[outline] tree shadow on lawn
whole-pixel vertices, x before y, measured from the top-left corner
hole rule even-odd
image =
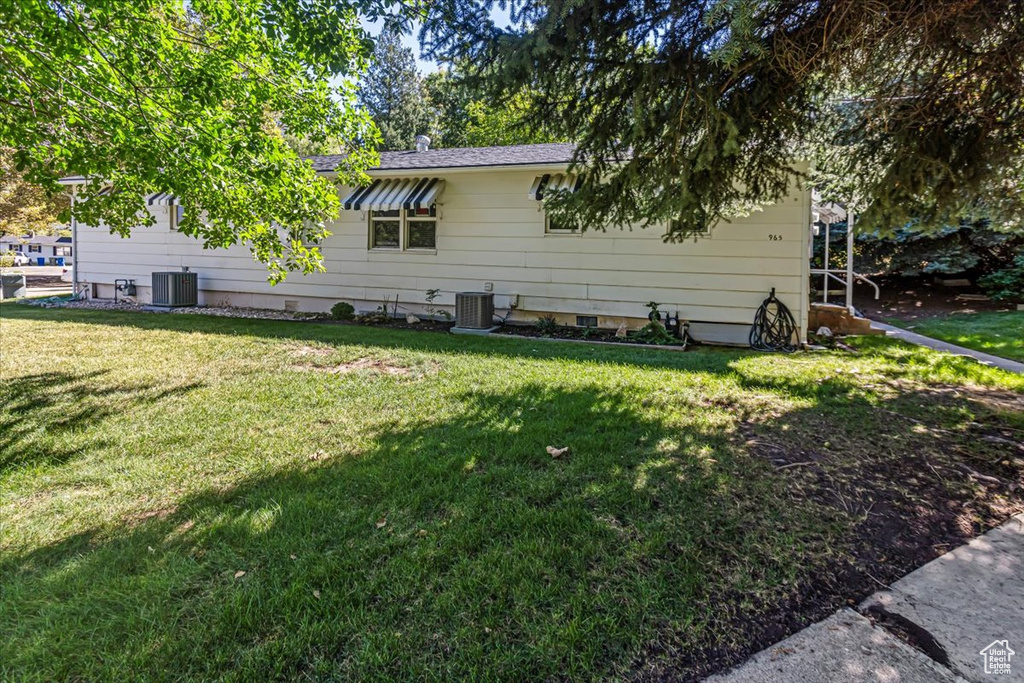
[[[103,378],[109,370],[79,373],[52,371],[4,378],[0,386],[0,476],[15,466],[59,465],[101,445],[94,441],[84,442],[80,434],[83,429],[109,417],[134,410],[144,405],[151,405],[171,396],[185,394],[201,386],[197,383],[168,387],[146,384],[127,387],[115,385],[102,386]]]
[[[823,452],[813,467],[781,468],[760,450],[750,429],[780,440],[838,408],[883,415],[844,381],[828,380],[784,387],[819,399],[811,405],[753,423],[732,405],[705,405],[699,396],[675,396],[663,411],[621,391],[569,390],[531,383],[511,394],[473,390],[458,397],[465,408],[458,417],[381,431],[357,458],[323,454],[314,461],[180,498],[175,508],[90,530],[3,560],[0,658],[11,671],[56,678],[115,677],[253,679],[592,679],[611,675],[688,680],[721,669],[873,589],[874,584],[857,571],[859,532],[872,490],[839,488],[839,496],[858,494],[856,509],[837,504],[833,452]],[[914,526],[968,491],[920,487],[911,492],[891,486],[888,517]],[[910,391],[881,404],[895,413],[928,399]],[[918,468],[889,453],[887,477],[904,477]],[[779,391],[772,381],[739,373],[748,386]],[[572,447],[558,460],[544,450],[547,445]],[[875,419],[882,436],[904,428]]]

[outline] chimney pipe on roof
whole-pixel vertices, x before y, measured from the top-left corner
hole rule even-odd
[[[428,150],[431,139],[425,135],[415,135],[416,152],[424,152]]]

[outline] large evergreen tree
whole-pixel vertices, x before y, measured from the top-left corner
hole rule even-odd
[[[418,71],[412,50],[401,45],[401,31],[389,28],[384,31],[377,41],[368,70],[363,79],[359,89],[359,100],[374,121],[381,135],[381,148],[385,150],[410,149],[414,144],[414,137],[419,134],[432,134],[434,126],[432,112],[428,95]]]
[[[554,201],[571,218],[590,226],[679,219],[682,231],[708,224],[753,203],[784,197],[793,179],[792,164],[799,157],[813,159],[857,199],[863,225],[884,229],[907,224],[936,229],[982,210],[997,226],[1014,227],[1021,208],[1021,165],[1024,153],[1024,6],[1019,0],[894,0],[870,3],[855,0],[516,0],[510,3],[514,28],[501,30],[488,16],[495,0],[435,0],[424,28],[423,43],[434,56],[471,65],[492,102],[525,89],[537,93],[530,117],[553,125],[560,136],[578,141],[577,162],[587,172],[580,192]]]

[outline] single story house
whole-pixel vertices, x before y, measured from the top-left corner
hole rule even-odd
[[[50,264],[56,263],[56,258],[64,258],[66,262],[70,262],[73,252],[72,236],[33,235],[15,236],[5,235],[0,238],[0,253],[9,251],[20,252],[33,259],[34,264],[36,259],[41,257],[45,259],[45,263]]]
[[[425,313],[427,290],[441,290],[432,307],[453,312],[456,292],[494,292],[496,310],[511,321],[531,322],[547,314],[564,323],[636,328],[645,323],[650,300],[691,323],[690,333],[700,341],[744,344],[756,310],[772,288],[796,317],[802,339],[806,338],[809,301],[810,192],[794,183],[791,193],[780,202],[745,217],[713,226],[707,233],[682,243],[663,243],[664,229],[612,228],[572,232],[547,219],[541,199],[546,187],[574,184],[567,171],[574,147],[566,143],[500,147],[382,152],[380,165],[368,172],[373,184],[360,188],[339,187],[341,215],[328,226],[332,233],[321,246],[327,272],[308,275],[291,274],[283,284],[269,286],[264,269],[243,245],[221,250],[204,250],[199,242],[174,230],[178,212],[173,195],[157,194],[147,200],[157,222],[122,239],[103,228],[75,224],[76,280],[92,297],[113,298],[115,279],[134,279],[139,302],[151,301],[151,272],[186,269],[198,273],[199,305],[224,305],[321,312],[344,299],[360,310],[374,310],[385,298],[399,301],[399,312]],[[315,170],[331,178],[341,157],[312,157]]]

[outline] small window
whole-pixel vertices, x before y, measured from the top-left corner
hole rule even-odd
[[[370,243],[372,248],[396,249],[400,247],[401,215],[399,210],[388,210],[386,211],[372,211],[370,219]]]
[[[592,328],[596,328],[598,325],[598,320],[597,316],[586,316],[576,315],[576,327]]]
[[[546,232],[550,234],[576,234],[580,231],[574,227],[562,224],[559,220],[549,216],[546,216]]]
[[[59,256],[68,257],[72,256],[72,248],[69,246],[57,246],[54,248],[55,256]]]
[[[694,228],[684,229],[680,229],[680,222],[676,219],[669,220],[669,233],[677,234],[684,239],[692,237],[696,240],[699,237],[707,237],[710,233],[710,226],[706,225],[699,229]]]
[[[28,252],[31,253],[41,253],[41,245],[30,245],[32,244],[28,245]]]

